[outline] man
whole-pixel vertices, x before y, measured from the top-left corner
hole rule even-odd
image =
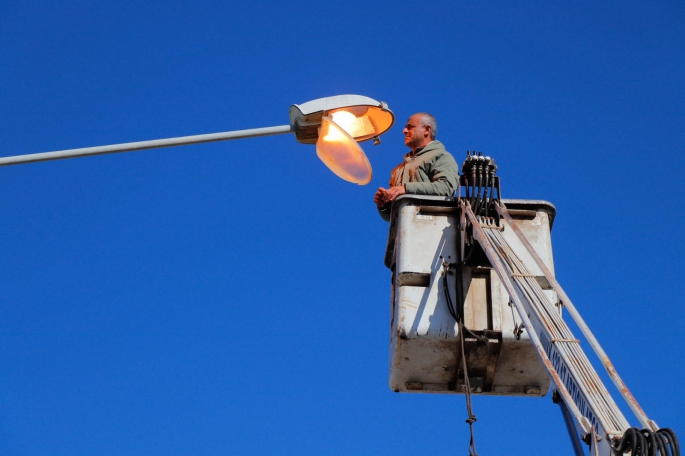
[[[405,144],[412,149],[406,154],[403,162],[392,170],[389,189],[379,188],[375,195],[374,200],[383,219],[389,221],[392,202],[399,196],[406,193],[424,195],[453,196],[458,183],[459,168],[451,154],[445,150],[443,144],[435,139],[437,132],[437,124],[435,118],[427,113],[416,113],[410,117],[403,131],[405,138]]]

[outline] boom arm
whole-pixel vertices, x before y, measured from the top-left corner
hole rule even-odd
[[[556,310],[543,293],[533,274],[515,254],[504,238],[502,233],[494,223],[482,223],[473,213],[468,203],[463,201],[462,208],[473,229],[473,237],[481,246],[500,279],[506,288],[543,363],[547,369],[559,393],[585,436],[592,435],[594,431],[599,436],[603,436],[600,454],[610,456],[611,452],[606,437],[620,437],[629,426],[577,343]],[[504,232],[508,228],[507,223],[503,222]],[[572,355],[575,359],[575,364],[571,359]]]
[[[590,455],[612,456],[629,453],[633,456],[679,455],[679,446],[675,434],[669,429],[659,429],[655,422],[648,418],[617,373],[603,350],[564,291],[508,213],[504,204],[499,201],[500,193],[499,178],[494,175],[497,169],[492,158],[469,154],[463,165],[458,193],[461,216],[461,254],[462,262],[467,243],[474,242],[479,244],[508,293],[541,360],[555,385],[557,394],[571,415],[585,442],[590,444]],[[593,367],[555,305],[543,291],[537,279],[541,276],[545,278],[574,319],[605,367],[608,373],[644,429],[631,428]],[[465,197],[461,197],[461,186],[465,189]]]

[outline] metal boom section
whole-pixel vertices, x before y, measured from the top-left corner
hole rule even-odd
[[[461,215],[460,220],[461,259],[463,263],[465,250],[479,245],[508,293],[540,358],[554,383],[558,395],[565,405],[583,439],[590,447],[590,455],[609,456],[627,454],[634,456],[674,456],[680,454],[677,437],[669,428],[659,429],[656,423],[648,418],[617,373],[604,351],[558,282],[532,246],[500,200],[501,194],[499,177],[495,176],[497,168],[493,159],[468,152],[463,164],[457,193]],[[631,428],[571,331],[563,319],[557,305],[563,305],[569,312],[604,366],[607,372],[644,429]],[[538,279],[545,278],[561,301],[555,302],[544,293]],[[579,446],[574,444],[577,455]]]
[[[630,427],[596,373],[583,351],[554,306],[543,293],[534,275],[516,255],[496,225],[488,223],[481,224],[481,218],[475,216],[467,202],[462,202],[462,207],[473,229],[473,238],[479,243],[508,292],[513,303],[543,363],[546,367],[558,391],[585,435],[590,436],[595,432],[598,436],[619,437]],[[603,446],[607,446],[600,454],[608,456],[612,453],[605,437]],[[503,223],[505,231],[509,227]]]

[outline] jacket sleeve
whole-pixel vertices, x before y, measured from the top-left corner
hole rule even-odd
[[[432,168],[431,182],[413,182],[405,183],[406,192],[412,194],[424,195],[453,196],[458,183],[459,168],[453,157],[448,152],[437,155]]]
[[[382,208],[378,208],[378,212],[382,219],[388,222],[390,221],[391,208],[391,204],[387,204],[386,206]]]

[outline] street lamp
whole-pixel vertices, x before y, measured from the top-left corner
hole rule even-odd
[[[4,166],[87,156],[193,144],[290,133],[294,133],[298,142],[305,144],[316,144],[317,155],[331,171],[343,179],[363,186],[371,180],[372,172],[368,159],[358,143],[374,138],[374,145],[380,142],[379,137],[391,127],[394,121],[394,116],[385,102],[380,102],[364,96],[356,95],[340,95],[311,101],[290,107],[290,124],[280,126],[135,142],[5,157],[0,158],[0,166]]]

